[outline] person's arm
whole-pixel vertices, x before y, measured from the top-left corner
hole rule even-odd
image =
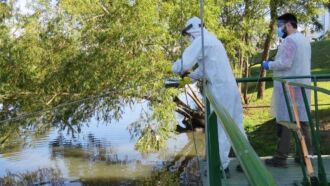
[[[296,54],[297,47],[295,43],[291,38],[288,38],[284,40],[283,47],[280,54],[278,59],[274,61],[269,63],[269,69],[272,70],[285,70],[290,69],[293,63],[294,58]]]
[[[201,43],[197,40],[195,40],[190,46],[185,49],[182,55],[182,59],[178,59],[174,64],[173,62],[172,70],[173,72],[178,74],[182,74],[187,71],[193,68],[193,67],[198,61],[201,55]],[[182,60],[184,61],[181,61]]]
[[[194,82],[198,80],[201,80],[203,77],[203,71],[202,67],[198,66],[198,68],[197,68],[192,72],[189,74],[189,76],[192,80]]]

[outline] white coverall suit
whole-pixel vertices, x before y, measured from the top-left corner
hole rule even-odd
[[[179,74],[192,69],[195,64],[198,63],[198,68],[188,75],[194,80],[203,79],[203,61],[205,64],[205,76],[207,83],[207,87],[211,92],[216,102],[221,103],[228,111],[241,131],[246,136],[242,123],[243,117],[242,106],[239,91],[225,50],[221,42],[217,39],[215,35],[207,31],[207,29],[203,28],[204,36],[204,44],[205,48],[204,53],[204,60],[202,60],[202,53],[201,30],[200,25],[201,21],[198,17],[194,17],[189,19],[186,25],[187,26],[191,24],[192,26],[187,32],[190,36],[191,44],[184,51],[182,55],[182,62],[180,58],[173,64],[172,71]],[[230,151],[231,145],[222,126],[218,124],[218,135],[220,155],[222,165],[224,169],[228,167],[230,161],[228,156]],[[218,119],[219,124],[222,122]]]

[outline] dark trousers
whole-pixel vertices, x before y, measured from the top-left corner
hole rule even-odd
[[[286,127],[279,124],[277,124],[277,135],[279,139],[278,142],[276,151],[274,157],[278,158],[285,159],[287,158],[290,152],[290,148],[291,130]],[[307,148],[310,155],[314,154],[313,153],[311,139],[310,127],[307,122],[301,122],[301,126],[302,132],[304,136]],[[297,157],[298,156],[299,158],[298,154],[294,155]]]

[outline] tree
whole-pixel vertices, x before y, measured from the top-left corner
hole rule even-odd
[[[266,31],[266,23],[265,16],[267,13],[267,7],[268,1],[263,1],[246,0],[242,1],[233,1],[224,3],[224,8],[221,15],[221,24],[228,28],[228,32],[231,33],[231,37],[236,39],[230,39],[235,41],[236,45],[233,49],[231,60],[233,61],[236,73],[236,77],[249,77],[251,64],[250,58],[258,53],[258,46],[263,39],[263,36]],[[247,93],[248,93],[248,87],[246,83],[242,88],[243,98],[245,103],[248,104],[249,100]],[[228,48],[226,44],[226,48],[228,52]]]
[[[281,3],[280,0],[275,0],[273,1],[269,1],[270,15],[270,19],[268,33],[267,33],[262,54],[262,61],[267,60],[268,61],[270,48],[273,40],[276,26],[277,13],[277,9]],[[265,86],[265,82],[259,82],[258,87],[257,99],[258,98],[263,98],[264,94]],[[259,77],[265,77],[266,75],[266,70],[264,70],[261,66],[260,68],[260,72]]]
[[[22,15],[18,12],[9,14],[5,13],[7,19],[14,20],[12,25],[5,25],[2,20],[0,30],[0,46],[3,47],[0,53],[0,68],[1,118],[5,119],[12,118],[25,113],[43,110],[48,110],[44,116],[37,115],[25,121],[18,122],[15,129],[39,121],[57,125],[61,128],[71,131],[79,131],[79,123],[89,119],[99,113],[98,117],[109,122],[112,118],[119,119],[121,111],[121,105],[141,100],[148,100],[153,113],[146,116],[144,126],[136,130],[140,140],[136,146],[143,151],[154,151],[164,146],[166,140],[175,129],[176,125],[173,114],[177,107],[173,100],[180,92],[176,89],[164,89],[164,79],[173,76],[165,71],[166,67],[179,56],[183,49],[187,44],[180,32],[189,16],[199,16],[199,1],[192,2],[179,0],[157,1],[150,0],[128,1],[92,1],[66,0],[58,1],[40,0],[34,2],[32,14]],[[242,0],[220,1],[206,0],[205,5],[205,25],[211,31],[223,42],[236,73],[245,77],[249,76],[249,58],[258,52],[258,47],[266,30],[264,15],[266,14],[269,1]],[[8,121],[2,128],[3,133],[9,134],[10,129]],[[16,35],[10,37],[9,33],[11,29],[20,30]],[[315,13],[314,9],[309,9],[311,14]],[[268,37],[273,36],[273,30]],[[275,7],[274,12],[280,11]],[[247,94],[247,89],[242,90]]]
[[[2,2],[0,2],[0,49],[1,47],[0,54],[0,81],[3,82],[4,78],[6,78],[7,73],[3,67],[3,66],[5,62],[8,58],[8,49],[10,45],[11,40],[9,36],[9,31],[10,31],[5,22],[10,16],[11,14],[11,7],[9,4]],[[0,84],[0,89],[5,85],[1,84]]]
[[[141,150],[149,151],[160,148],[165,145],[165,140],[176,127],[172,112],[176,108],[172,100],[173,95],[177,94],[177,90],[165,89],[163,85],[166,75],[163,71],[169,62],[165,57],[162,46],[166,41],[166,37],[169,37],[161,20],[157,8],[158,2],[144,0],[131,5],[126,2],[101,2],[62,1],[53,6],[47,1],[39,1],[32,15],[19,15],[16,27],[20,27],[24,30],[14,41],[14,46],[10,51],[11,60],[13,64],[8,63],[8,59],[1,61],[8,73],[15,72],[4,78],[3,83],[12,86],[3,86],[2,93],[11,99],[26,95],[34,96],[34,105],[23,105],[22,101],[18,101],[16,110],[4,110],[11,107],[3,107],[4,118],[14,117],[22,113],[51,108],[64,103],[73,102],[77,103],[58,109],[50,115],[50,122],[62,124],[71,128],[77,126],[78,123],[91,117],[96,111],[100,111],[103,119],[118,118],[120,114],[120,108],[121,104],[143,99],[149,100],[154,114],[149,119],[160,121],[157,125],[149,123],[143,130],[144,136],[140,139],[138,147],[147,147]],[[142,145],[150,141],[156,141],[160,146]],[[99,98],[81,102],[76,101],[94,96]]]

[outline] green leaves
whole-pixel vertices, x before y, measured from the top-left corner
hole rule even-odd
[[[163,68],[168,61],[162,47],[168,36],[167,31],[163,26],[157,7],[158,2],[148,0],[140,1],[133,6],[128,6],[126,2],[118,1],[114,2],[74,1],[61,1],[53,8],[48,1],[40,1],[33,15],[27,16],[17,15],[17,25],[22,31],[18,37],[12,39],[6,44],[7,50],[0,62],[1,66],[1,92],[11,97],[16,97],[14,92],[27,92],[33,96],[34,104],[25,104],[20,100],[16,105],[21,105],[14,113],[19,115],[28,112],[45,109],[64,103],[81,99],[87,96],[99,95],[109,91],[115,91],[107,97],[79,103],[59,109],[56,114],[48,116],[49,122],[62,123],[65,129],[79,126],[79,122],[93,116],[96,111],[104,112],[104,119],[110,121],[109,116],[118,118],[118,114],[113,115],[107,112],[120,110],[120,104],[134,100],[148,99],[155,113],[152,118],[160,123],[153,127],[161,137],[160,148],[173,129],[169,122],[174,123],[173,111],[175,107],[171,100],[174,93],[168,93],[163,87],[164,77]],[[3,118],[10,117],[10,110]]]
[[[171,98],[179,93],[176,89],[164,89],[164,80],[170,76],[166,71],[166,67],[179,57],[181,52],[187,44],[181,36],[180,32],[188,18],[199,15],[199,1],[169,0],[139,0],[131,4],[129,0],[121,1],[62,0],[54,4],[47,0],[34,1],[34,13],[30,15],[13,14],[7,4],[0,3],[0,93],[17,97],[16,92],[39,95],[34,97],[35,105],[20,102],[16,105],[23,105],[15,113],[27,112],[52,107],[65,102],[77,100],[115,90],[117,92],[106,98],[78,104],[60,112],[64,112],[51,119],[64,123],[75,125],[91,116],[95,110],[107,113],[113,110],[117,111],[123,101],[127,103],[137,100],[147,99],[153,111],[152,120],[157,121],[145,128],[137,146],[144,151],[156,150],[162,147],[167,137],[174,131],[175,123],[173,112],[176,107]],[[240,72],[242,60],[250,57],[257,52],[267,29],[267,21],[265,17],[269,8],[269,1],[245,0],[216,1],[208,0],[205,3],[205,25],[212,32],[224,43],[232,64]],[[306,15],[316,14],[313,3],[305,2],[304,7],[314,7],[307,10]],[[12,29],[19,30],[16,36],[10,35]],[[13,20],[11,24],[4,24],[4,19]],[[71,116],[75,116],[75,122],[68,122]],[[149,146],[151,142],[157,141],[154,134],[158,136],[158,142]]]
[[[5,19],[9,17],[11,13],[11,7],[5,2],[0,2],[0,22],[1,24],[4,20]]]

